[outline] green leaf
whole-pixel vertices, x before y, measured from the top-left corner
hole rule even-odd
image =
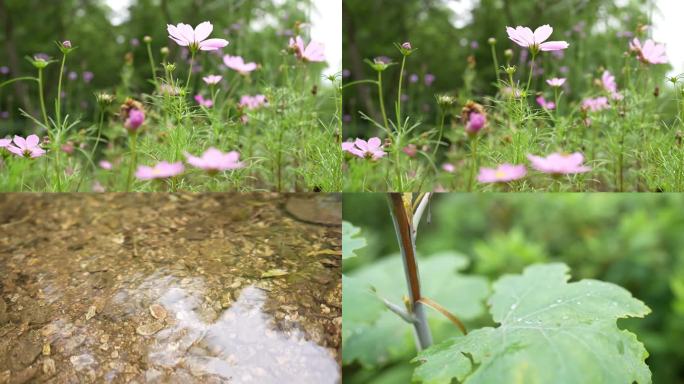
[[[345,259],[357,256],[355,251],[366,246],[367,244],[365,238],[361,237],[360,236],[361,229],[352,225],[350,222],[343,221],[342,227],[343,241],[343,259]]]
[[[433,384],[451,383],[453,378],[468,384],[502,383],[541,384],[548,383],[563,384],[607,383],[612,384],[651,383],[651,373],[644,361],[649,354],[633,333],[618,328],[616,322],[619,318],[642,317],[651,311],[644,303],[632,297],[628,291],[614,284],[589,279],[569,283],[568,267],[563,264],[531,265],[520,275],[506,275],[494,284],[494,292],[489,301],[494,321],[500,324],[497,328],[486,327],[434,346],[420,353],[414,360],[421,363],[414,372],[414,381]]]
[[[348,276],[343,276],[343,362],[348,363],[356,361],[368,368],[380,366],[399,359],[412,356],[415,352],[412,326],[387,309],[378,296],[387,299],[398,306],[403,306],[402,297],[408,294],[400,255],[392,255],[353,272]],[[472,320],[480,316],[485,312],[484,301],[489,292],[487,280],[481,277],[461,275],[457,272],[468,266],[468,259],[455,253],[444,253],[424,258],[419,258],[418,262],[423,295],[435,300],[464,321]],[[441,314],[428,308],[428,319],[433,329],[452,335],[461,332]],[[377,296],[372,292],[371,288],[376,290]]]

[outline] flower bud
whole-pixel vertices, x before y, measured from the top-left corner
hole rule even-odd
[[[151,43],[152,39],[150,36],[144,36],[143,41],[147,44]]]
[[[62,46],[66,48],[72,48],[72,45],[70,41],[68,40],[66,40],[62,42]]]
[[[163,47],[160,49],[160,53],[164,56],[168,56],[170,52],[168,47]]]
[[[468,101],[462,110],[461,115],[462,122],[465,126],[466,133],[471,137],[477,134],[486,124],[486,112],[483,106],[479,104],[472,101]]]
[[[494,37],[490,37],[488,40],[488,44],[491,45],[495,45],[497,41],[496,40]]]
[[[121,107],[120,113],[120,117],[124,122],[124,127],[128,130],[131,135],[137,132],[140,126],[144,123],[145,117],[144,109],[142,103],[132,99],[127,99],[125,103]]]
[[[113,102],[114,98],[114,96],[103,92],[104,93],[99,93],[96,95],[96,99],[98,104],[103,107],[109,105]]]
[[[507,60],[511,60],[512,59],[514,54],[512,49],[506,49],[504,52],[504,56]]]

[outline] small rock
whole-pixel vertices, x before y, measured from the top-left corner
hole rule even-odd
[[[92,318],[96,315],[96,310],[97,310],[96,306],[92,305],[91,305],[88,310],[85,316],[86,321],[91,319]]]
[[[49,356],[51,352],[51,348],[50,343],[44,343],[42,349],[42,354],[45,356]]]
[[[110,357],[111,355],[111,358],[118,358],[119,356],[119,354],[117,350],[115,350],[111,353]]]
[[[143,324],[137,327],[136,330],[137,333],[143,336],[150,336],[156,333],[164,327],[161,323],[152,322],[154,323],[149,323]]]
[[[88,367],[94,363],[96,363],[94,359],[91,355],[86,353],[86,354],[79,355],[70,357],[70,361],[74,367],[76,371],[80,371]]]
[[[163,320],[167,317],[167,313],[166,309],[162,306],[158,304],[154,304],[150,305],[149,310],[152,316],[153,317],[158,320]]]
[[[45,358],[47,359],[43,360],[43,364],[42,368],[45,375],[50,376],[54,375],[56,373],[56,369],[55,362],[54,360],[50,358]]]

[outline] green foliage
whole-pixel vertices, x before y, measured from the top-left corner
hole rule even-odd
[[[520,273],[527,264],[520,256],[529,254],[531,264],[537,256],[545,263],[563,262],[571,268],[575,279],[594,279],[609,282],[623,287],[653,310],[645,319],[623,319],[619,321],[620,327],[636,333],[650,355],[646,361],[653,374],[653,383],[672,384],[681,382],[684,373],[679,362],[684,359],[684,351],[680,347],[684,342],[684,295],[681,282],[684,278],[684,223],[684,197],[676,194],[435,194],[430,206],[431,222],[421,223],[417,244],[418,251],[426,255],[455,251],[472,259],[462,274],[482,274],[494,278],[510,273]],[[363,257],[345,260],[345,273],[350,275],[397,253],[396,239],[383,194],[345,194],[342,217],[361,229],[369,244],[363,251]],[[345,383],[373,383],[375,378],[405,364],[413,356],[405,355],[370,371],[345,363]],[[487,319],[479,319],[468,327],[491,325]],[[483,258],[484,253],[506,255],[503,261],[494,256]],[[459,334],[451,327],[449,337]]]
[[[366,239],[360,235],[361,230],[350,223],[344,220],[342,224],[343,248],[343,259],[345,259],[357,256],[355,251],[366,246]]]
[[[450,383],[452,376],[465,383],[558,383],[562,384],[605,383],[651,383],[651,374],[644,361],[648,354],[635,335],[617,327],[616,319],[630,317],[642,317],[650,312],[649,308],[624,289],[613,284],[590,280],[569,283],[568,267],[562,264],[533,265],[526,268],[522,275],[505,276],[494,284],[494,292],[488,302],[494,321],[500,325],[495,328],[481,328],[463,337],[452,339],[440,346],[421,352],[415,360],[423,363],[416,371],[415,379],[431,384]]]
[[[357,361],[366,368],[382,366],[409,356],[415,351],[412,327],[386,308],[383,299],[401,307],[407,291],[404,277],[401,256],[392,255],[363,268],[356,270],[343,278],[343,362],[347,364]],[[467,276],[459,273],[468,266],[468,260],[461,255],[446,252],[418,259],[420,272],[424,278],[422,282],[422,294],[439,303],[466,323],[470,323],[484,313],[483,302],[489,291],[487,281],[483,278],[475,276]],[[441,314],[435,311],[428,311],[428,319],[432,328],[437,330],[435,339],[442,339],[447,335],[453,334],[459,330]]]

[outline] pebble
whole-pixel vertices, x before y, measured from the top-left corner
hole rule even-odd
[[[91,365],[95,362],[94,358],[89,354],[86,353],[81,355],[73,356],[70,357],[70,361],[74,367],[76,371],[80,371],[87,367]]]
[[[92,305],[91,305],[88,310],[85,316],[86,321],[91,319],[92,318],[96,315],[96,310],[97,310],[96,306]]]
[[[136,328],[136,332],[141,335],[144,336],[149,336],[153,335],[163,328],[163,325],[160,323],[148,323],[140,325]]]
[[[43,362],[42,370],[45,375],[50,376],[54,375],[56,373],[56,369],[55,362],[54,360],[50,358],[46,358]]]
[[[162,306],[158,304],[154,304],[150,305],[149,310],[152,316],[153,317],[158,320],[163,320],[167,317],[167,313],[166,309]]]

